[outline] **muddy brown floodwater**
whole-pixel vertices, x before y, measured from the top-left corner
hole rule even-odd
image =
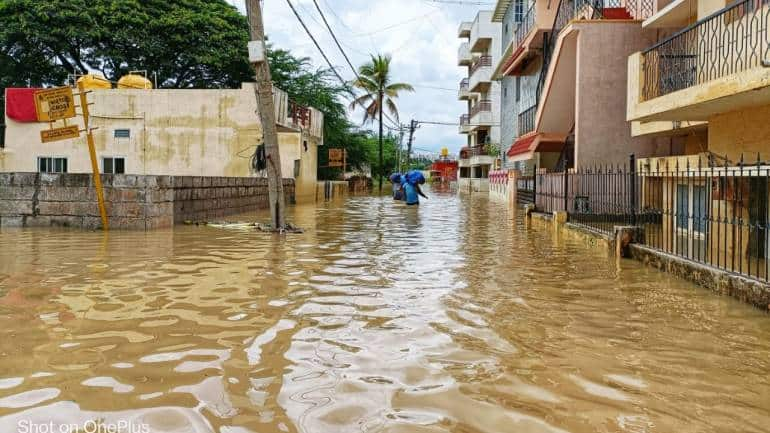
[[[342,202],[292,209],[292,218],[308,232],[282,239],[240,227],[184,227],[150,233],[112,232],[107,239],[98,233],[49,229],[1,230],[0,242],[0,431],[28,433],[91,432],[98,423],[102,431],[143,432],[464,432],[770,432],[770,315],[628,260],[616,262],[585,241],[537,224],[527,227],[521,217],[486,199],[436,192],[419,209],[403,207],[386,198],[356,197]]]

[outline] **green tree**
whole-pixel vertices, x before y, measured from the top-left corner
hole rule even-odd
[[[148,0],[0,0],[0,57],[7,58],[0,63],[14,62],[24,71],[42,68],[43,75],[59,81],[69,73],[85,74],[94,71],[101,71],[109,80],[116,80],[130,70],[139,69],[156,74],[159,87],[184,88],[215,88],[238,87],[241,82],[252,80],[253,73],[247,59],[248,26],[246,18],[224,0],[186,0],[182,1]],[[24,73],[14,76],[24,79]]]
[[[371,61],[359,67],[359,76],[352,84],[365,92],[351,103],[351,107],[361,106],[365,109],[364,124],[372,122],[378,117],[379,127],[379,150],[377,170],[372,173],[378,177],[379,192],[382,190],[383,177],[386,173],[383,157],[383,111],[385,106],[398,121],[398,110],[394,101],[402,91],[414,91],[413,87],[406,83],[393,83],[390,69],[391,56],[371,55]]]

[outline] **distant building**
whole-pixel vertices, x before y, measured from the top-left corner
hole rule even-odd
[[[241,89],[206,90],[202,89],[95,89],[89,94],[90,108],[101,172],[149,175],[232,177],[253,177],[265,174],[252,171],[251,157],[262,136],[253,84],[244,84]],[[26,102],[13,94],[16,89],[6,89],[6,125],[4,147],[0,148],[0,172],[54,172],[87,173],[92,172],[84,134],[77,139],[42,144],[39,132],[49,125],[16,115]],[[317,148],[323,145],[323,113],[313,108],[296,106],[290,102],[285,92],[275,88],[274,93],[283,178],[295,178],[297,201],[314,201],[317,176]],[[70,119],[82,125],[82,118]]]
[[[467,135],[466,146],[460,151],[458,186],[460,190],[471,191],[488,191],[488,174],[500,156],[500,83],[492,80],[493,69],[500,56],[501,27],[499,23],[492,22],[492,11],[480,11],[473,22],[462,22],[457,35],[464,40],[460,45],[458,53],[458,64],[467,68],[467,77],[461,81],[458,98],[466,103],[465,113],[460,117],[459,133]]]

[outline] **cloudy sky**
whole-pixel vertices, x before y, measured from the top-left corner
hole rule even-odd
[[[457,51],[460,41],[457,37],[457,29],[461,21],[472,21],[479,9],[492,7],[468,4],[442,3],[426,0],[395,0],[377,1],[355,0],[316,0],[354,65],[358,66],[367,60],[369,53],[380,52],[392,54],[395,79],[413,84],[417,90],[412,94],[404,94],[397,102],[403,124],[413,118],[428,121],[457,122],[464,105],[456,99],[458,84],[463,76],[462,69],[457,66]],[[263,9],[266,31],[271,41],[279,47],[289,49],[296,55],[310,57],[317,66],[325,65],[323,58],[303,30],[285,0],[265,0]],[[350,81],[354,76],[325,27],[312,0],[291,0],[298,12],[342,77]],[[456,126],[437,126],[423,125],[416,134],[416,150],[437,151],[445,145],[454,153],[462,146],[465,137],[458,134]],[[245,11],[244,0],[228,0],[241,10]],[[350,118],[358,123],[362,120],[362,113],[356,112]]]

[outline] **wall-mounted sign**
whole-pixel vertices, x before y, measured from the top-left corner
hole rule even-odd
[[[63,119],[73,118],[76,116],[74,99],[72,89],[68,87],[57,88],[41,90],[35,92],[35,106],[38,121],[45,122],[50,122]]]
[[[78,125],[72,125],[59,128],[44,130],[41,131],[41,141],[45,143],[70,139],[78,138],[80,135],[80,129]]]
[[[343,149],[328,149],[328,167],[344,167],[345,163],[345,153]]]

